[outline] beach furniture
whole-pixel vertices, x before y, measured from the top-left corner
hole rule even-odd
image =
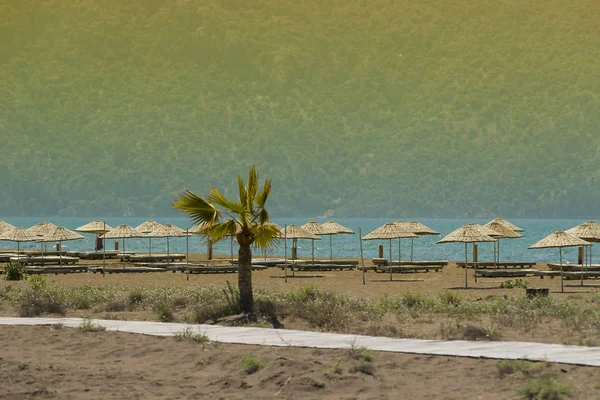
[[[531,269],[535,267],[537,263],[536,262],[520,261],[491,261],[483,261],[475,263],[471,262],[456,262],[457,267],[465,268],[465,264],[469,268],[474,268],[475,264],[477,265],[477,269],[481,267],[487,269]]]

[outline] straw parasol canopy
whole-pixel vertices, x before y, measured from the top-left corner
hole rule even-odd
[[[158,237],[167,238],[167,263],[170,259],[170,252],[169,237],[184,237],[189,236],[189,233],[178,227],[174,225],[170,224],[164,224],[159,227],[155,230],[149,233],[148,233],[147,237]]]
[[[322,235],[327,233],[326,229],[322,227],[322,225],[317,222],[313,221],[311,221],[301,226],[301,228],[315,235]],[[313,238],[312,243],[312,259],[314,263],[314,239]]]
[[[561,292],[564,292],[562,263],[562,251],[563,247],[569,247],[590,246],[590,243],[577,237],[563,231],[556,231],[528,248],[530,249],[551,248],[559,248],[560,265],[561,283]]]
[[[161,228],[163,225],[153,220],[148,220],[143,223],[137,226],[135,229],[140,232],[145,233],[150,233]],[[152,238],[153,237],[149,236],[149,255],[151,255],[152,247]]]
[[[392,271],[391,262],[392,260],[391,239],[399,239],[398,255],[399,257],[399,266],[401,262],[401,253],[400,238],[415,238],[419,236],[407,230],[403,223],[399,223],[397,222],[393,222],[387,223],[376,229],[363,237],[362,240],[389,240],[390,249],[389,250],[389,262],[390,282],[392,279]]]
[[[325,232],[321,235],[328,235],[329,237],[330,256],[330,260],[332,260],[332,236],[338,234],[354,234],[354,232],[340,224],[333,221],[327,221],[321,225]]]
[[[600,242],[600,224],[594,224],[587,222],[567,230],[565,232],[576,237],[584,240],[588,242]]]
[[[6,231],[0,235],[0,240],[7,241],[17,242],[18,248],[17,254],[21,253],[20,252],[20,243],[23,242],[38,241],[39,237],[26,231],[26,230],[22,228],[15,227],[7,231]]]
[[[0,220],[0,234],[5,232],[15,227],[15,226],[12,225],[2,220]]]
[[[409,221],[403,225],[409,230],[414,233],[418,236],[431,235],[438,235],[440,233],[435,231],[423,224],[417,221]],[[410,259],[412,262],[413,258],[414,237],[411,240],[411,254]]]
[[[135,238],[146,237],[143,233],[138,231],[130,226],[125,224],[122,224],[115,228],[114,228],[100,236],[103,239],[122,239],[123,243],[123,248],[122,252],[125,253],[125,238]]]
[[[492,221],[482,226],[484,227],[498,233],[499,234],[494,236],[497,240],[497,254],[495,250],[494,261],[499,261],[500,255],[500,239],[511,239],[520,238],[523,236],[497,221]],[[496,243],[494,246],[496,251]]]
[[[148,220],[134,228],[136,229],[136,230],[143,233],[150,233],[162,227],[163,225],[153,220]]]
[[[85,237],[79,234],[61,226],[62,227],[57,227],[52,231],[42,237],[39,241],[44,242],[59,242],[62,249],[62,241],[67,241],[84,239]],[[59,264],[62,265],[62,251],[59,251]]]
[[[425,225],[417,221],[410,221],[404,224],[406,225],[406,226],[409,230],[418,235],[439,235],[439,232],[437,232],[433,230]]]
[[[50,222],[41,222],[31,227],[26,229],[26,231],[34,235],[42,237],[54,231],[57,227],[58,226]]]
[[[496,218],[489,222],[497,222],[516,232],[524,232],[524,229],[521,228],[517,226],[502,218]]]
[[[113,229],[109,225],[102,221],[96,220],[75,229],[75,231],[80,232],[94,234],[103,234]]]
[[[482,228],[480,225],[472,223],[457,229],[444,237],[444,238],[437,242],[438,244],[445,243],[465,243],[465,288],[468,288],[468,276],[467,272],[468,256],[467,247],[468,243],[485,242],[495,242],[494,238],[484,234],[480,228]]]
[[[473,223],[468,224],[465,226],[471,226],[478,230],[482,234],[486,236],[489,236],[493,238],[501,236],[502,235],[498,232],[489,228],[473,222]]]

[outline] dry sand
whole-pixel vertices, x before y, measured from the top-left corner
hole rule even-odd
[[[77,329],[48,327],[0,327],[0,399],[56,398],[61,399],[152,399],[157,398],[180,399],[245,399],[251,396],[257,399],[275,398],[290,399],[518,399],[517,390],[526,386],[528,379],[521,371],[501,377],[497,369],[501,361],[477,359],[383,353],[375,353],[372,375],[350,370],[359,363],[350,359],[348,350],[323,350],[198,343],[190,341],[113,332],[83,332]],[[600,398],[600,369],[568,365],[536,363],[535,377],[543,373],[552,373],[560,383],[571,384],[574,394],[570,399],[587,399]],[[252,375],[242,369],[241,357],[251,355],[261,360],[264,366]],[[334,372],[336,364],[343,370],[340,374]]]

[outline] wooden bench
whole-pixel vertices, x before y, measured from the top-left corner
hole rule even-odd
[[[433,271],[437,272],[443,269],[443,265],[403,265],[399,266],[398,265],[394,266],[376,266],[376,273],[389,273],[391,267],[392,273],[399,273],[422,272],[426,272]]]
[[[488,261],[476,262],[477,268],[488,269],[532,269],[536,266],[536,262],[525,262],[503,261],[495,263]],[[474,262],[468,262],[466,264],[468,268],[474,268],[475,264]],[[465,267],[465,262],[457,262],[456,265],[463,268]]]
[[[123,261],[127,260],[133,263],[136,262],[150,262],[171,261],[178,261],[186,259],[186,254],[171,254],[168,256],[165,254],[155,254],[149,255],[137,254],[135,255],[130,255],[120,256],[120,259]]]
[[[88,273],[88,266],[74,266],[54,267],[32,266],[25,267],[25,272],[30,275],[43,274],[52,274],[57,275],[61,274],[82,273]]]
[[[533,269],[519,269],[505,270],[491,269],[493,270],[485,269],[476,269],[476,275],[480,277],[487,277],[492,278],[499,277],[506,278],[515,277],[519,277],[534,276],[537,270]]]
[[[562,264],[562,271],[600,271],[600,264],[592,264],[591,266],[587,266],[580,264]],[[560,271],[560,264],[552,263],[548,263],[549,269],[555,271]]]
[[[289,264],[287,265],[288,269],[293,269],[297,271],[326,271],[341,270],[355,270],[357,265],[345,264],[317,264],[307,263],[301,262],[303,263]],[[281,269],[285,269],[285,264],[280,264],[276,265]]]
[[[65,265],[72,264],[76,264],[79,262],[79,258],[73,257],[63,256],[62,258],[57,256],[43,256],[45,257],[37,256],[16,256],[10,258],[10,262],[17,262],[26,265],[36,264],[47,265],[61,264]]]
[[[135,267],[118,268],[112,267],[110,268],[104,268],[105,273],[110,274],[138,273],[164,272],[166,271],[166,269],[160,268]],[[88,269],[89,272],[96,273],[103,273],[103,267],[94,267]]]

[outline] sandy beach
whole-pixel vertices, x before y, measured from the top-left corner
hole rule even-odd
[[[589,399],[597,397],[599,372],[595,368],[543,363],[528,363],[526,372],[512,370],[501,361],[495,360],[375,353],[368,369],[360,367],[360,362],[352,358],[349,350],[320,350],[297,348],[278,348],[210,343],[196,343],[191,341],[112,332],[83,332],[77,329],[49,327],[0,327],[0,335],[11,340],[0,341],[0,368],[3,378],[0,382],[0,399],[52,398],[63,399],[97,399],[101,398],[134,399],[170,398],[175,399],[244,399],[251,395],[255,398],[350,399],[519,399],[518,390],[524,388],[530,379],[546,374],[554,375],[559,383],[572,385],[573,399]],[[241,361],[244,356],[253,356],[261,362],[258,372],[250,374],[246,372]]]

